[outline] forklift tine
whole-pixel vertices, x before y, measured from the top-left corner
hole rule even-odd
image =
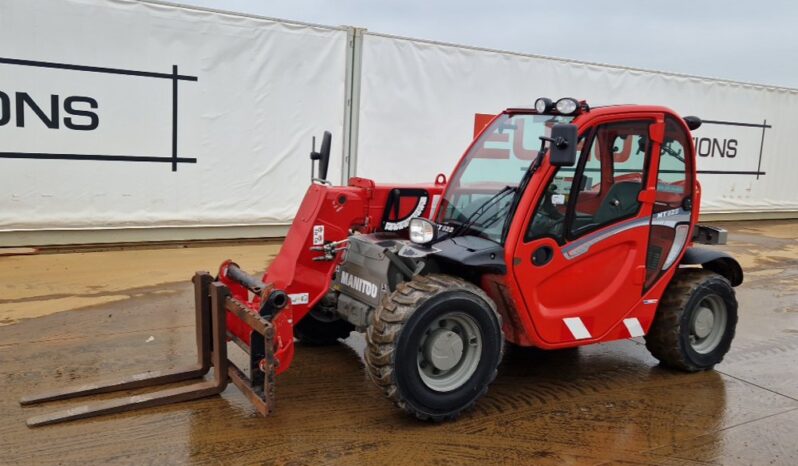
[[[61,400],[111,392],[134,389],[177,382],[194,378],[202,377],[208,371],[198,367],[184,368],[172,371],[151,371],[134,375],[105,380],[100,382],[65,388],[23,397],[19,400],[21,405],[30,405],[50,401]]]
[[[32,417],[28,419],[27,425],[33,427],[103,415],[191,400],[221,393],[226,388],[229,379],[226,340],[225,302],[230,292],[221,283],[211,283],[210,288],[210,298],[212,319],[213,339],[212,344],[214,349],[211,355],[214,372],[213,380],[206,380],[186,386],[166,389],[146,394],[87,404],[47,414]]]
[[[134,396],[94,403],[81,405],[76,407],[32,417],[27,420],[28,427],[34,427],[63,422],[107,414],[118,413],[143,408],[157,406],[209,396],[220,392],[217,388],[218,384],[212,381],[206,381],[186,386],[163,390],[148,394]]]
[[[211,354],[210,334],[211,320],[210,304],[208,296],[209,288],[212,278],[207,272],[197,272],[192,280],[195,286],[195,292],[197,361],[195,365],[167,371],[152,371],[85,384],[78,386],[67,387],[38,394],[24,397],[20,401],[20,405],[29,405],[43,402],[68,399],[97,394],[134,389],[177,382],[204,376],[209,371]]]

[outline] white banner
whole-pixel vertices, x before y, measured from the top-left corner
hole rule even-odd
[[[471,139],[475,113],[497,113],[508,107],[531,107],[537,97],[573,97],[587,100],[591,106],[631,103],[668,106],[684,116],[696,114],[706,122],[694,134],[697,140],[699,179],[703,187],[702,212],[757,212],[798,210],[798,191],[793,188],[795,172],[789,133],[798,126],[798,91],[695,78],[512,54],[398,38],[369,33],[364,36],[357,175],[384,181],[416,182],[432,180],[439,171],[449,175]]]
[[[700,176],[704,191],[702,212],[763,212],[798,211],[798,195],[792,188],[793,164],[787,138],[798,122],[798,91],[555,60],[366,33],[361,50],[358,40],[348,43],[348,29],[314,26],[129,0],[3,0],[0,7],[0,232],[134,227],[283,225],[291,221],[310,179],[310,138],[330,129],[334,136],[329,178],[336,183],[341,179],[342,135],[358,135],[351,148],[356,157],[355,175],[392,183],[432,183],[437,173],[449,174],[471,139],[475,113],[496,113],[510,106],[531,106],[536,96],[586,98],[592,106],[622,103],[660,104],[706,120],[696,133]],[[351,129],[347,120],[349,86],[356,111]]]
[[[4,0],[0,9],[0,230],[156,226],[255,225],[289,223],[309,182],[311,137],[329,129],[334,134],[329,179],[340,180],[341,136],[343,130],[347,34],[345,29],[316,27],[124,0]]]

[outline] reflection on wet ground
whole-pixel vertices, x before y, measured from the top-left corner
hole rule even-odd
[[[128,251],[9,257],[0,257],[0,406],[0,464],[153,463],[293,463],[421,464],[440,463],[590,464],[609,463],[650,464],[798,464],[798,390],[798,222],[730,223],[730,250],[744,262],[746,282],[737,290],[741,308],[737,337],[729,355],[716,371],[688,375],[659,368],[638,339],[554,352],[525,349],[510,350],[488,395],[457,422],[437,425],[416,422],[393,407],[364,375],[361,360],[363,338],[355,333],[342,345],[324,348],[299,347],[292,369],[278,378],[276,415],[261,419],[241,393],[231,386],[220,397],[36,429],[25,428],[24,418],[70,405],[58,402],[42,407],[22,408],[16,403],[21,395],[46,388],[149,369],[181,366],[194,360],[193,305],[190,281],[174,281],[198,269],[211,268],[228,255],[250,270],[262,269],[273,246],[206,247],[186,250]]]

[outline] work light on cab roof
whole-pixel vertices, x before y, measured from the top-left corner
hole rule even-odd
[[[562,98],[555,102],[550,99],[543,97],[536,99],[534,107],[537,114],[549,114],[554,113],[562,115],[575,115],[584,111],[588,111],[589,107],[585,101],[577,101],[576,99],[568,97]]]

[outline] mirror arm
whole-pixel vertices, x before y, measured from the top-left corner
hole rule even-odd
[[[547,140],[550,140],[550,138],[549,138],[541,136],[538,138],[541,140],[540,149],[539,148],[538,154],[542,154],[545,150],[545,144]]]
[[[548,141],[560,150],[564,150],[569,146],[568,142],[565,138],[561,137],[553,138],[544,136],[540,136],[542,146],[546,141]]]

